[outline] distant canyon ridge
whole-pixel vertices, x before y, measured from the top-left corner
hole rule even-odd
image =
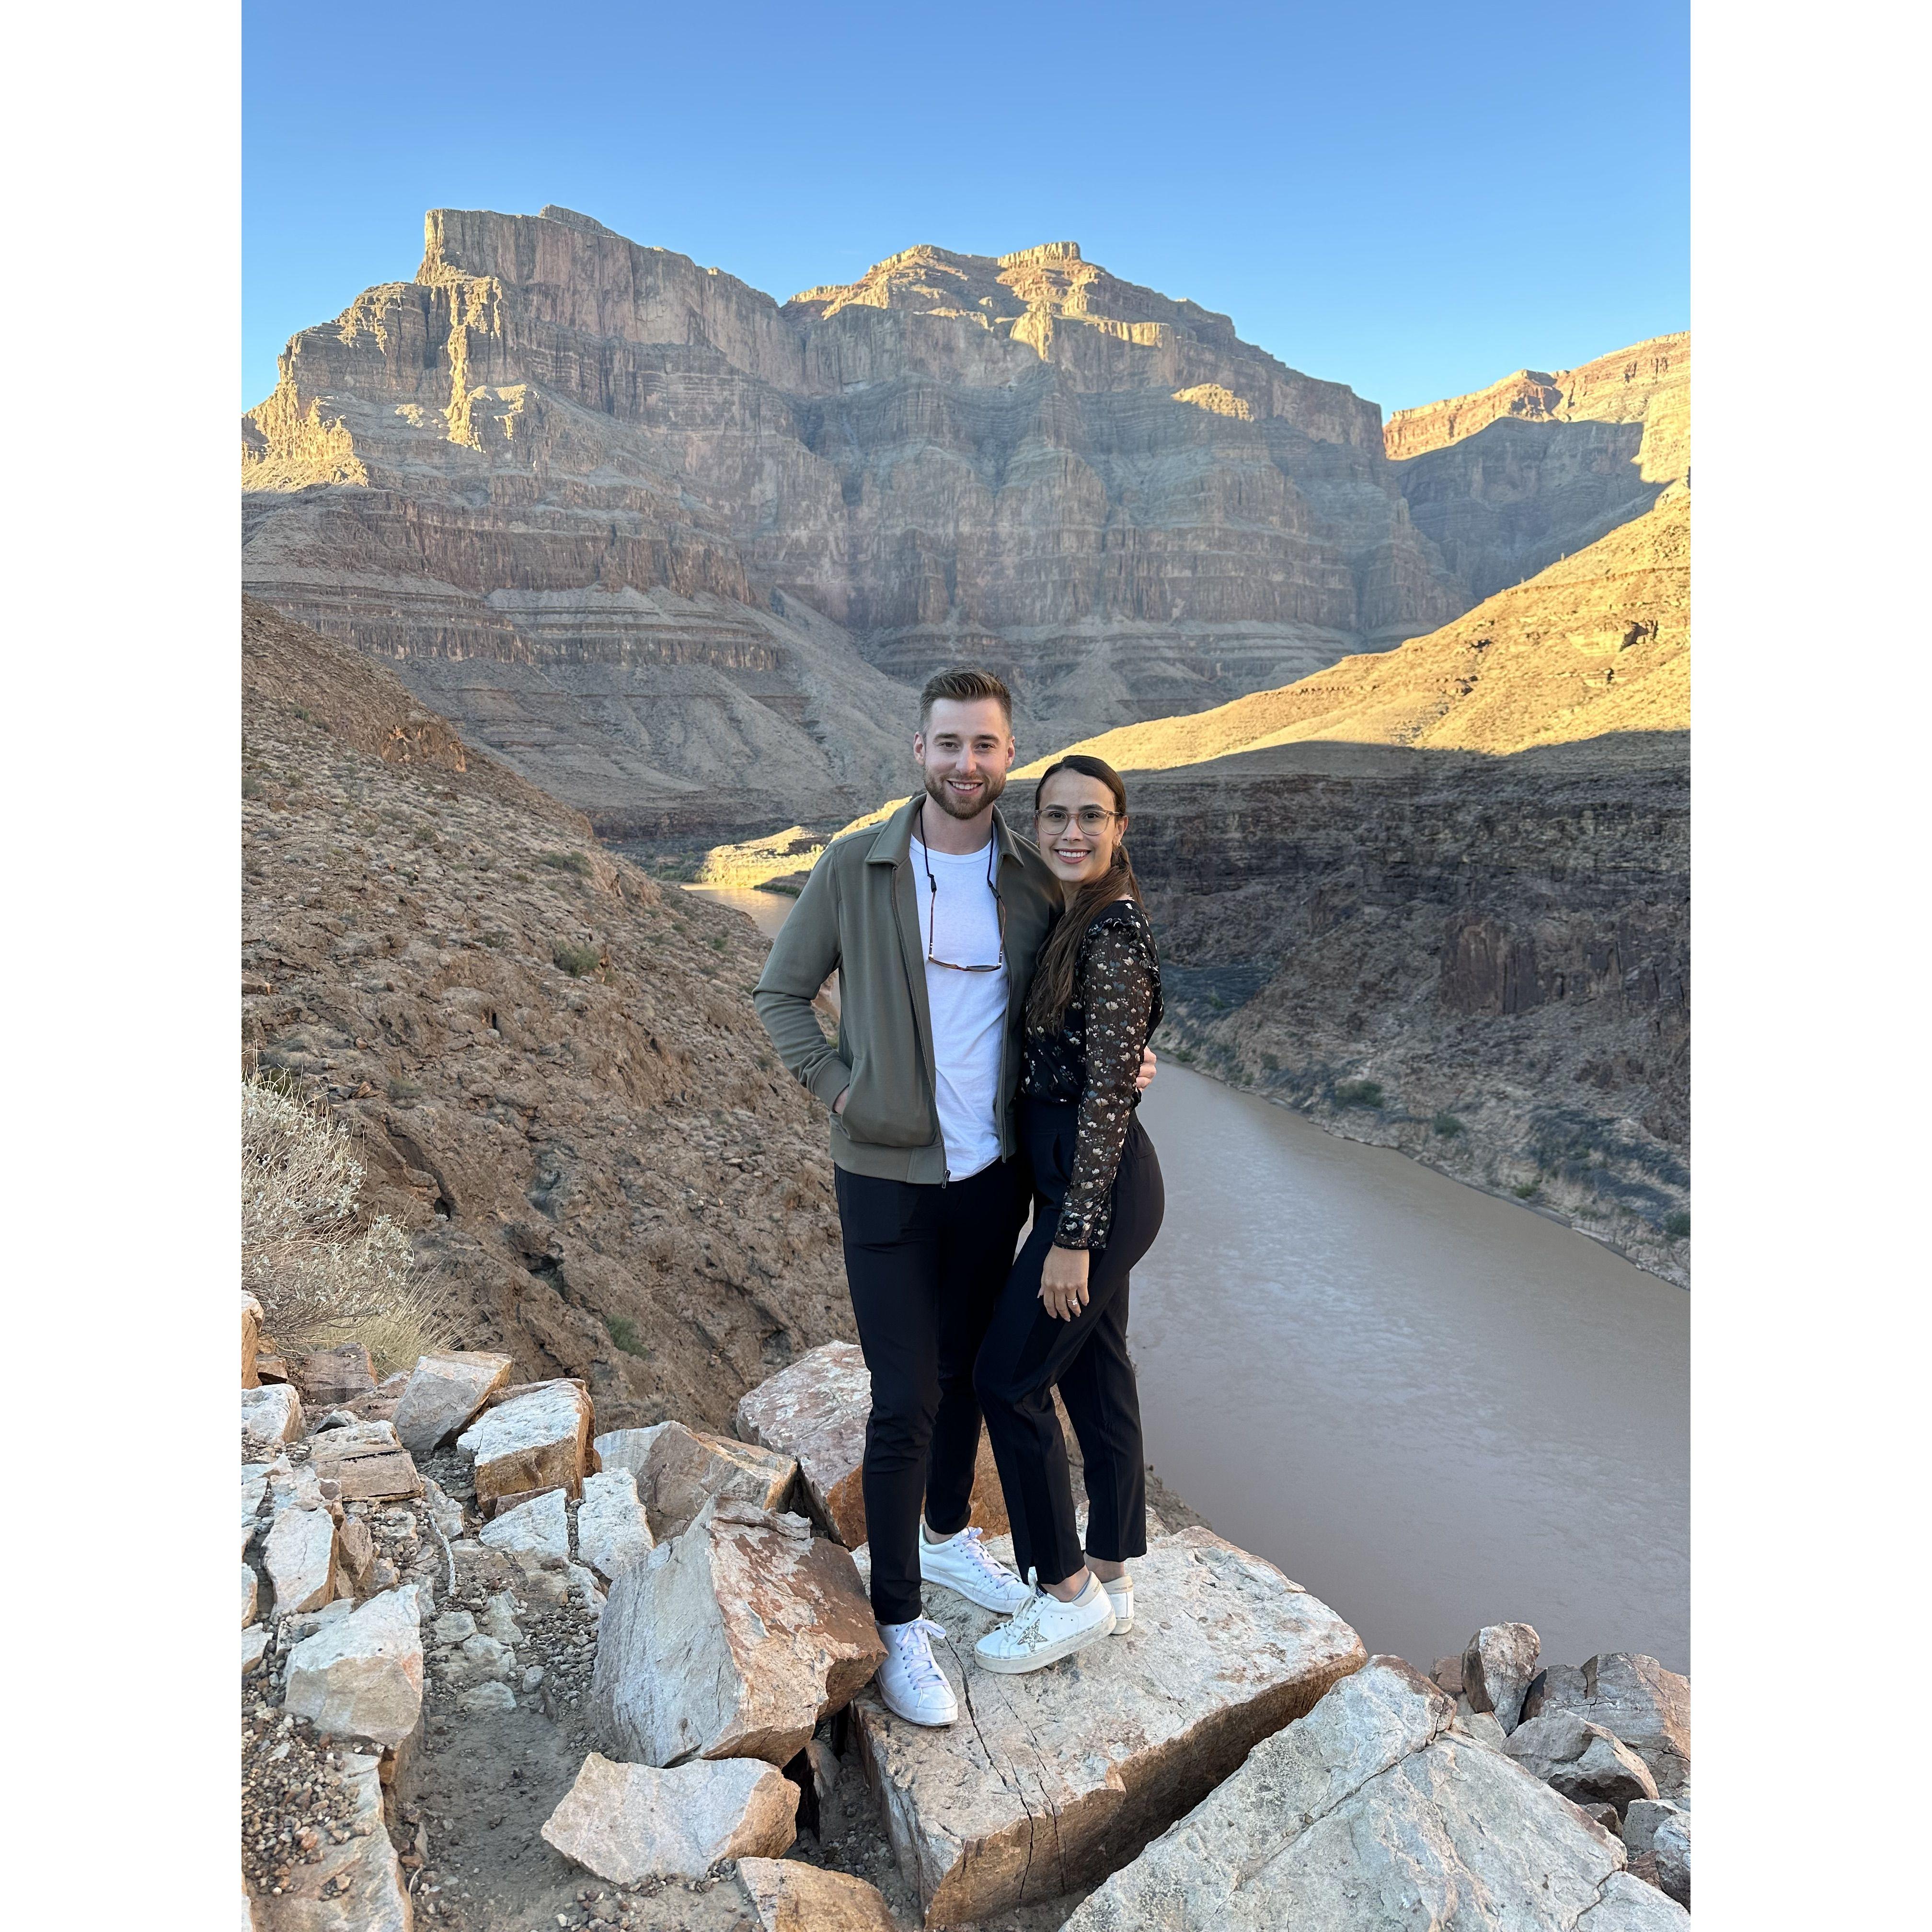
[[[905,788],[914,691],[934,668],[964,659],[993,665],[1013,685],[1028,754],[1121,726],[1207,711],[1441,628],[1652,510],[1688,473],[1688,337],[1661,337],[1567,372],[1520,372],[1480,393],[1394,415],[1241,340],[1228,316],[1117,278],[1064,242],[994,258],[911,248],[848,285],[812,288],[782,304],[728,275],[554,206],[536,216],[433,210],[416,280],[379,286],[287,346],[274,392],[244,418],[244,578],[248,591],[319,632],[390,662],[420,699],[616,841],[688,845],[844,820]]]

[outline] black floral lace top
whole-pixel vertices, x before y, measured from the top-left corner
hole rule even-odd
[[[1078,1105],[1075,1154],[1054,1242],[1063,1248],[1094,1250],[1105,1246],[1110,1229],[1112,1189],[1138,1098],[1136,1086],[1144,1048],[1162,1012],[1158,960],[1148,917],[1133,901],[1112,902],[1094,916],[1080,943],[1073,992],[1058,1030],[1048,1033],[1028,1028],[1021,1090],[1034,1098]]]

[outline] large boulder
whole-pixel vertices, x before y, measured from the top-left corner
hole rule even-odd
[[[1381,1656],[1330,1690],[1311,1712],[1260,1742],[1234,1774],[1093,1893],[1064,1923],[1072,1932],[1408,1932],[1424,1925],[1459,1932],[1665,1932],[1688,1924],[1680,1907],[1627,1874],[1621,1844],[1504,1755],[1456,1734],[1451,1700],[1400,1659]]]
[[[1565,1710],[1609,1730],[1645,1760],[1656,1781],[1658,1796],[1674,1799],[1683,1796],[1690,1780],[1691,1733],[1690,1688],[1688,1678],[1670,1671],[1654,1658],[1637,1654],[1610,1653],[1592,1658],[1578,1670],[1556,1670],[1543,1673],[1526,1707],[1533,1714]]]
[[[375,1596],[357,1610],[334,1620],[296,1646],[290,1654],[284,1706],[288,1712],[312,1719],[321,1730],[368,1738],[385,1747],[394,1746],[413,1733],[419,1718],[423,1696],[424,1669],[417,1589],[409,1586]]]
[[[920,1729],[890,1715],[874,1691],[856,1700],[853,1713],[866,1772],[879,1796],[901,1868],[918,1893],[929,1926],[986,1918],[1093,1882],[1125,1862],[1141,1844],[1234,1772],[1252,1746],[1303,1713],[1365,1659],[1360,1639],[1331,1610],[1264,1562],[1198,1527],[1154,1540],[1136,1567],[1137,1622],[1132,1634],[1091,1646],[1064,1663],[1028,1676],[993,1676],[979,1667],[971,1647],[999,1618],[952,1599],[935,1656],[960,1698],[962,1720],[948,1730]],[[1011,1558],[1003,1538],[988,1546],[1003,1561]]]
[[[646,1510],[640,1502],[634,1477],[628,1469],[606,1470],[586,1477],[577,1522],[578,1553],[581,1562],[596,1570],[606,1581],[614,1580],[622,1570],[650,1553],[654,1543]]]
[[[754,1857],[740,1860],[736,1874],[760,1932],[898,1932],[898,1924],[880,1892],[862,1880],[798,1862]]]
[[[1462,1659],[1461,1688],[1474,1712],[1493,1714],[1506,1736],[1520,1722],[1526,1695],[1537,1670],[1540,1648],[1539,1634],[1527,1623],[1516,1622],[1485,1626],[1470,1639]]]
[[[568,1520],[565,1493],[561,1488],[550,1490],[526,1502],[503,1510],[479,1532],[484,1545],[511,1554],[568,1560],[570,1555]]]
[[[254,1899],[254,1923],[261,1932],[410,1932],[414,1922],[410,1898],[404,1889],[398,1855],[386,1828],[379,1757],[352,1754],[346,1758],[341,1778],[353,1792],[355,1809],[346,1840],[338,1845],[326,1836],[316,1862],[298,1864],[280,1894]]]
[[[1633,1866],[1647,1858],[1660,1887],[1688,1909],[1690,1906],[1690,1812],[1669,1800],[1638,1798],[1631,1802],[1624,1817],[1622,1834]]]
[[[666,1541],[681,1533],[713,1497],[743,1502],[755,1508],[777,1512],[784,1508],[798,1473],[797,1462],[790,1454],[692,1430],[674,1420],[647,1427],[614,1431],[596,1437],[594,1444],[603,1472],[628,1470],[633,1476],[655,1541]]]
[[[512,1357],[500,1353],[464,1351],[426,1354],[419,1358],[403,1390],[393,1420],[401,1445],[416,1455],[428,1454],[447,1438],[466,1428],[492,1395],[507,1384],[514,1366]]]
[[[278,1454],[284,1444],[300,1436],[304,1423],[302,1405],[296,1391],[284,1382],[244,1389],[242,1396],[242,1453],[244,1462],[271,1460]]]
[[[694,1757],[758,1756],[782,1766],[802,1748],[820,1720],[842,1708],[874,1674],[884,1654],[850,1555],[826,1540],[814,1539],[802,1518],[769,1516],[732,1503],[712,1503],[688,1530],[617,1576],[602,1612],[591,1695],[591,1721],[611,1756],[662,1767]]]
[[[505,1498],[518,1500],[545,1489],[562,1488],[574,1498],[579,1494],[588,1454],[592,1406],[580,1382],[562,1379],[534,1384],[487,1409],[458,1438],[458,1446],[474,1455],[476,1495],[479,1505],[488,1510]]]
[[[277,1617],[321,1607],[334,1595],[337,1529],[330,1514],[324,1508],[290,1508],[278,1514],[263,1545],[263,1562],[273,1592],[272,1613]]]
[[[779,1857],[794,1841],[800,1787],[776,1767],[759,1759],[698,1760],[670,1770],[614,1762],[593,1752],[586,1757],[572,1788],[542,1827],[542,1835],[554,1849],[600,1877],[620,1885],[650,1879],[698,1880],[720,1861],[749,1856]]]
[[[740,1437],[795,1458],[814,1514],[850,1550],[868,1540],[861,1478],[863,1452],[871,1404],[871,1382],[861,1349],[855,1344],[833,1341],[808,1352],[740,1399],[734,1424]],[[992,1536],[1004,1533],[1010,1526],[989,1443],[982,1429],[969,1518]]]
[[[1534,1775],[1580,1806],[1606,1804],[1614,1806],[1620,1818],[1634,1798],[1654,1798],[1658,1795],[1654,1778],[1643,1760],[1605,1727],[1585,1720],[1572,1712],[1553,1711],[1523,1722],[1505,1740],[1504,1750]]]

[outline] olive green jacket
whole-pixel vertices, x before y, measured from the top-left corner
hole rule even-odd
[[[910,850],[919,798],[912,799],[878,827],[867,827],[836,841],[820,858],[773,946],[754,995],[754,1006],[789,1071],[828,1108],[850,1088],[844,1112],[830,1118],[831,1152],[836,1165],[856,1173],[934,1184],[946,1180],[945,1153],[938,1115],[932,1030],[926,983],[926,944]],[[995,887],[1005,909],[1009,998],[997,1121],[1004,1158],[1016,1150],[1012,1102],[1020,1074],[1022,1016],[1036,957],[1061,903],[1058,886],[1036,848],[1013,833],[994,806]],[[811,1002],[835,968],[838,974],[840,1021],[836,1043],[826,1039]]]

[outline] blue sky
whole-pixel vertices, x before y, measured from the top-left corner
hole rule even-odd
[[[276,353],[296,328],[332,319],[366,286],[413,275],[428,207],[577,208],[642,242],[680,250],[776,296],[854,278],[877,259],[920,242],[987,254],[1066,238],[1118,275],[1231,314],[1240,333],[1290,364],[1395,409],[1480,386],[1519,367],[1560,368],[1688,323],[1688,46],[1685,0],[1413,5],[864,4],[410,4],[245,0],[244,406],[273,386]]]

